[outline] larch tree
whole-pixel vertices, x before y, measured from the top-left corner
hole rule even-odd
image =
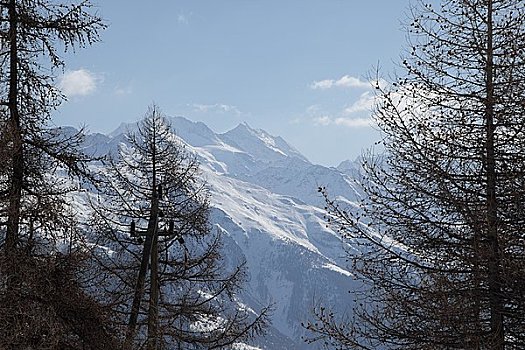
[[[265,308],[258,316],[238,306],[236,297],[245,274],[244,262],[225,260],[219,233],[211,230],[209,219],[209,201],[206,183],[202,180],[197,159],[186,150],[156,106],[151,106],[135,132],[130,131],[125,142],[120,147],[117,156],[108,160],[99,198],[94,207],[93,235],[98,246],[106,248],[97,256],[104,276],[109,276],[108,280],[100,284],[105,286],[106,298],[120,316],[116,321],[120,325],[127,344],[132,347],[152,349],[176,348],[193,349],[211,349],[228,347],[237,342],[247,341],[264,332],[268,312]]]
[[[305,325],[312,333],[310,341],[320,341],[339,349],[521,349],[525,343],[525,218],[525,5],[519,0],[444,0],[438,5],[421,1],[412,7],[408,29],[409,45],[402,64],[406,74],[387,87],[380,85],[374,116],[383,135],[384,155],[367,157],[363,165],[365,176],[363,187],[366,194],[357,209],[344,207],[321,189],[327,199],[330,221],[350,243],[361,248],[362,253],[350,256],[354,272],[363,285],[363,290],[355,291],[356,301],[352,316],[344,318],[324,307],[316,308],[313,319]]]
[[[77,151],[80,140],[79,135],[68,137],[61,134],[60,130],[49,125],[51,114],[65,98],[56,87],[54,74],[65,65],[60,56],[60,50],[68,50],[89,45],[98,40],[98,32],[105,27],[100,17],[90,13],[91,3],[85,0],[74,4],[48,0],[8,0],[0,2],[0,142],[3,167],[0,180],[0,215],[2,220],[5,253],[10,254],[35,238],[35,231],[42,237],[64,227],[64,194],[71,188],[50,174],[61,169],[77,175],[84,173],[84,155]]]
[[[64,135],[60,129],[51,125],[51,114],[65,98],[56,87],[55,76],[64,65],[60,52],[87,46],[98,40],[98,32],[105,27],[100,17],[92,13],[92,6],[88,0],[76,3],[47,0],[0,0],[0,158],[2,165],[0,172],[0,241],[2,248],[0,255],[0,320],[2,327],[0,338],[0,348],[13,349],[95,349],[114,348],[118,346],[109,326],[107,310],[86,292],[82,277],[86,260],[83,252],[58,253],[56,238],[75,230],[75,220],[68,209],[66,195],[74,187],[66,175],[87,175],[83,161],[87,157],[77,150],[81,139],[80,135]]]

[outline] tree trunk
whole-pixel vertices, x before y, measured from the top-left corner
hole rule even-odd
[[[20,221],[21,194],[22,192],[24,168],[24,159],[20,118],[18,107],[18,61],[17,32],[18,20],[17,9],[15,0],[10,0],[8,12],[9,16],[9,43],[10,47],[9,58],[10,71],[9,72],[9,81],[8,104],[9,114],[8,131],[12,139],[11,172],[9,195],[9,201],[5,248],[7,253],[12,253],[16,246],[18,238]]]
[[[158,263],[159,265],[158,256],[158,230],[155,230],[152,244],[151,259],[150,282],[150,295],[148,315],[148,343],[147,350],[157,350],[158,344],[157,334],[159,289],[158,274]]]
[[[494,83],[493,32],[492,24],[493,16],[492,0],[489,0],[487,11],[487,49],[486,72],[486,88],[487,94],[485,104],[486,108],[485,112],[486,126],[486,155],[487,187],[486,195],[487,207],[487,232],[489,287],[490,319],[490,326],[493,337],[492,349],[497,350],[504,350],[503,304],[502,306],[500,275],[501,260],[498,233],[498,215],[497,213],[498,205],[496,193],[496,184],[497,180],[495,156],[495,144],[494,140],[495,126],[494,115],[495,117]]]
[[[144,285],[153,245],[154,237],[156,236],[158,216],[158,200],[156,192],[153,191],[152,205],[148,225],[144,246],[141,263],[134,294],[126,338],[126,344],[131,346],[134,336],[140,307],[140,303],[144,293]]]

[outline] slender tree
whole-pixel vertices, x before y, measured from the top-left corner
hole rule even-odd
[[[187,152],[170,130],[169,125],[155,105],[148,110],[144,120],[139,123],[138,130],[129,134],[126,143],[121,145],[116,159],[108,161],[106,174],[99,202],[94,206],[96,214],[93,226],[99,236],[97,244],[108,248],[110,253],[98,256],[104,272],[113,277],[106,286],[110,300],[121,315],[118,320],[125,331],[128,345],[145,346],[149,349],[174,348],[195,349],[209,349],[225,347],[251,338],[264,330],[267,310],[263,310],[259,316],[238,308],[235,297],[244,276],[244,262],[229,262],[229,269],[223,256],[220,235],[211,231],[208,219],[209,213],[208,194],[205,183],[201,178],[197,159]]]
[[[73,187],[73,182],[64,175],[68,172],[72,175],[86,175],[83,161],[86,157],[78,149],[81,134],[65,136],[60,129],[50,126],[50,115],[65,98],[56,88],[54,76],[64,64],[60,57],[60,51],[89,45],[98,40],[98,33],[104,26],[100,18],[90,13],[91,5],[89,1],[75,3],[47,0],[6,0],[0,2],[0,158],[2,165],[0,172],[0,241],[2,248],[0,255],[0,321],[3,325],[0,337],[0,347],[8,349],[102,349],[119,347],[108,324],[109,313],[87,292],[81,276],[84,272],[85,253],[71,250],[64,255],[58,252],[56,238],[63,237],[75,229],[76,223],[64,197]]]
[[[11,253],[22,245],[22,238],[34,237],[33,232],[40,231],[54,232],[61,223],[64,201],[62,196],[69,188],[61,181],[47,175],[61,168],[76,174],[83,173],[83,155],[75,151],[79,141],[79,137],[68,138],[49,126],[51,112],[60,104],[64,97],[55,87],[53,73],[64,64],[59,55],[59,49],[72,49],[86,46],[98,40],[98,31],[104,27],[101,18],[88,12],[92,6],[87,0],[74,4],[48,0],[7,0],[0,3],[0,101],[1,153],[3,165],[0,182],[0,212],[5,240],[5,252]]]
[[[385,155],[367,158],[363,166],[367,179],[363,185],[366,195],[358,209],[344,208],[326,194],[330,220],[351,243],[360,247],[362,254],[351,256],[355,273],[363,282],[364,292],[355,291],[357,300],[353,318],[343,321],[328,309],[317,307],[314,319],[305,326],[313,332],[311,340],[323,340],[340,349],[520,349],[525,342],[525,263],[525,237],[523,232],[525,203],[525,104],[525,8],[520,0],[444,0],[438,8],[422,1],[412,8],[409,26],[409,49],[403,63],[406,73],[386,89],[380,86],[375,118],[384,136]]]

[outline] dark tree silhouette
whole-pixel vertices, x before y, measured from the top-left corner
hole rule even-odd
[[[80,275],[84,274],[85,253],[73,248],[64,254],[58,253],[57,238],[69,237],[76,228],[73,212],[68,209],[66,194],[76,187],[74,178],[61,175],[87,175],[84,161],[87,157],[78,151],[81,134],[65,135],[60,128],[50,126],[50,116],[65,97],[56,89],[54,76],[64,64],[59,55],[60,51],[84,47],[98,41],[98,32],[105,27],[100,18],[90,13],[90,1],[75,3],[46,0],[6,0],[0,2],[0,159],[2,163],[0,171],[0,241],[2,248],[0,255],[0,320],[2,327],[0,338],[0,349],[96,349],[117,348],[118,344],[108,323],[109,312],[90,296]]]
[[[235,296],[244,277],[244,262],[228,262],[224,259],[220,235],[212,231],[208,220],[209,212],[208,191],[199,171],[198,162],[172,133],[169,125],[156,106],[152,106],[139,124],[137,132],[130,132],[126,143],[121,145],[116,159],[108,161],[106,174],[101,187],[100,201],[95,204],[95,221],[92,226],[99,236],[97,244],[109,250],[98,257],[105,274],[112,276],[106,285],[109,298],[121,316],[118,321],[126,331],[126,342],[139,347],[146,345],[148,349],[174,348],[195,349],[210,349],[230,346],[234,343],[248,340],[258,334],[263,333],[266,323],[267,310],[262,310],[259,316],[238,307]]]
[[[334,347],[343,349],[520,349],[525,342],[525,242],[524,225],[525,211],[525,104],[525,8],[520,0],[445,0],[438,8],[421,0],[412,10],[409,26],[409,49],[403,62],[406,75],[399,78],[389,87],[379,87],[378,101],[374,116],[384,136],[385,155],[370,158],[364,163],[366,196],[357,210],[344,207],[326,195],[331,222],[352,245],[360,246],[362,254],[351,256],[354,271],[365,287],[361,292],[356,291],[357,303],[352,317],[343,321],[328,309],[317,307],[314,319],[305,326],[313,332],[311,340],[323,340]]]
[[[67,50],[87,46],[98,40],[98,33],[104,26],[100,18],[89,13],[91,5],[88,0],[75,4],[46,0],[8,0],[0,2],[0,142],[2,165],[0,176],[0,214],[5,252],[10,253],[24,245],[28,241],[35,241],[37,232],[40,238],[49,236],[64,228],[64,194],[71,188],[55,176],[48,176],[61,168],[73,174],[85,174],[83,161],[86,157],[76,150],[81,139],[80,134],[66,137],[57,129],[49,126],[50,114],[60,104],[64,97],[56,88],[53,74],[64,65],[59,54],[59,49]]]
[[[24,252],[13,257],[14,253],[8,257],[4,255],[0,256],[0,274],[3,283],[10,283],[10,288],[0,294],[0,321],[2,325],[0,332],[0,349],[55,349],[90,350],[121,349],[121,344],[116,335],[116,330],[112,326],[110,310],[87,293],[84,277],[88,277],[85,272],[88,267],[89,256],[77,251],[71,254],[61,254],[42,256],[28,256]],[[6,281],[3,276],[8,276],[13,281]]]

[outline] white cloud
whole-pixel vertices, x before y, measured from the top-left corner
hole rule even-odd
[[[335,81],[334,85],[337,87],[342,87],[363,88],[370,88],[371,86],[370,82],[366,81],[363,81],[358,78],[353,77],[346,75]]]
[[[375,125],[375,123],[371,117],[372,109],[376,102],[377,96],[371,91],[366,91],[361,94],[357,100],[343,108],[328,111],[318,104],[310,106],[306,109],[306,114],[313,125],[322,127],[333,126],[339,126],[351,128],[369,127]]]
[[[368,127],[374,125],[374,123],[372,119],[368,117],[351,118],[341,117],[337,117],[321,116],[319,117],[314,117],[313,120],[314,125],[319,126],[332,126],[330,125],[342,126],[351,128]]]
[[[115,95],[119,96],[123,96],[130,95],[133,93],[133,89],[131,85],[126,85],[128,86],[119,86],[115,87],[114,91]]]
[[[371,126],[375,124],[371,118],[348,118],[340,117],[338,118],[337,118],[333,121],[335,125],[339,125],[352,128],[365,127]]]
[[[341,108],[337,109],[332,108],[328,112],[320,104],[309,106],[306,110],[306,114],[315,126],[339,126],[351,128],[355,128],[368,127],[376,125],[375,121],[371,118],[372,111],[379,97],[372,91],[374,86],[387,87],[386,81],[382,80],[366,82],[354,77],[346,75],[337,80],[328,80],[316,81],[309,86],[313,89],[328,89],[336,87],[358,88],[362,88],[366,90],[355,100],[349,104]]]
[[[318,117],[314,117],[313,119],[314,125],[327,126],[333,124],[333,120],[328,116],[322,116]]]
[[[359,99],[349,106],[344,109],[343,114],[347,116],[355,113],[364,112],[370,112],[374,105],[376,100],[376,97],[368,91],[360,95]]]
[[[193,104],[193,106],[194,110],[199,112],[206,113],[232,113],[236,115],[241,115],[240,111],[237,107],[232,105],[222,104],[216,103],[218,104]]]
[[[363,81],[358,78],[346,75],[337,80],[331,79],[327,79],[318,81],[314,81],[314,82],[310,84],[310,88],[315,89],[319,89],[324,90],[329,89],[334,87],[349,88],[355,88],[368,89],[372,87],[371,83],[367,81]]]
[[[314,115],[322,113],[322,106],[319,104],[315,104],[313,105],[309,105],[311,106],[307,107],[306,112],[308,115]]]
[[[97,88],[97,84],[100,80],[91,72],[87,70],[83,69],[78,70],[66,71],[62,77],[60,78],[58,87],[65,95],[69,97],[78,96],[84,96],[92,94]]]
[[[331,88],[334,84],[334,80],[323,80],[319,81],[316,81],[310,84],[310,88],[313,89],[322,89],[322,90]]]

